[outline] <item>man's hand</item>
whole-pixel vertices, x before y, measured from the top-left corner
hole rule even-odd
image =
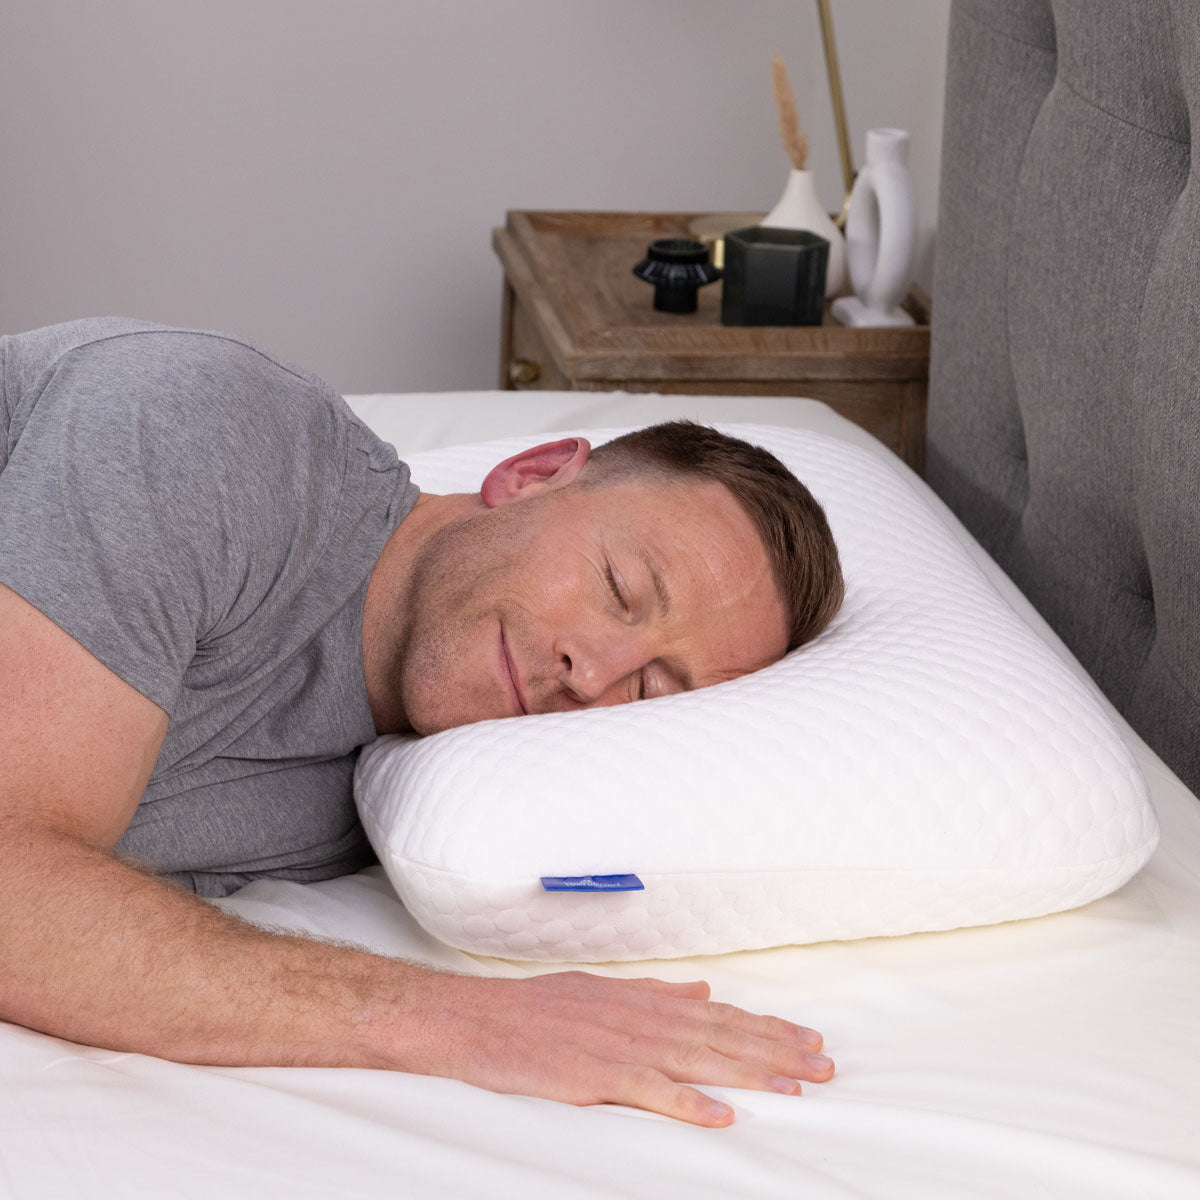
[[[726,1126],[734,1119],[732,1110],[687,1084],[694,1083],[799,1094],[799,1080],[824,1082],[833,1075],[833,1062],[819,1053],[823,1039],[817,1032],[775,1017],[757,1016],[730,1005],[710,1002],[707,983],[668,983],[652,979],[619,980],[572,970],[523,980],[434,975],[413,991],[411,1001],[420,1010],[396,1056],[405,1069],[458,1078],[494,1091],[540,1096],[579,1105],[609,1102],[631,1105],[704,1126]]]

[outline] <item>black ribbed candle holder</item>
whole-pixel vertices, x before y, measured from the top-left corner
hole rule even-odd
[[[708,248],[701,242],[683,238],[658,239],[648,245],[646,257],[633,268],[634,275],[654,286],[654,307],[661,311],[676,313],[696,312],[698,288],[721,278],[721,271],[710,263]]]

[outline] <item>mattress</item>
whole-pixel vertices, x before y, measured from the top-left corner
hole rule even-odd
[[[819,1028],[839,1068],[834,1080],[794,1096],[706,1088],[736,1108],[734,1126],[711,1131],[619,1106],[576,1108],[538,1099],[492,1094],[452,1080],[352,1069],[196,1067],[78,1045],[0,1024],[0,1196],[23,1200],[90,1197],[448,1197],[721,1197],[1055,1198],[1191,1200],[1200,1193],[1200,1058],[1192,1014],[1200,981],[1200,804],[1114,713],[1145,775],[1161,826],[1161,844],[1146,868],[1114,894],[1075,911],[990,927],[665,961],[595,965],[602,975],[709,980],[715,998]],[[681,416],[809,427],[862,444],[906,471],[872,439],[816,402],[782,399],[473,393],[456,395],[354,398],[353,406],[403,453],[461,441]],[[434,941],[402,909],[378,867],[312,886],[260,880],[218,904],[253,921],[338,939],[469,973],[520,977],[557,968],[468,955]],[[1021,596],[930,492],[930,501],[1014,607],[1076,672],[1080,668]]]

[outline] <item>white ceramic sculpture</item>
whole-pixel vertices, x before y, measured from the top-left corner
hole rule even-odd
[[[903,326],[915,324],[913,318],[899,306],[911,286],[917,234],[916,208],[913,184],[907,165],[909,134],[901,129],[880,128],[869,130],[866,139],[866,164],[859,173],[851,192],[846,229],[847,259],[854,295],[834,301],[833,316],[844,325],[854,326]]]
[[[845,277],[846,246],[843,236],[818,199],[812,171],[791,169],[781,200],[763,220],[760,225],[778,228],[806,230],[825,238],[830,244],[826,277],[826,297],[832,297],[842,289]]]

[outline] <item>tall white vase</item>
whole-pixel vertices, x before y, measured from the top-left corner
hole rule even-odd
[[[866,163],[859,173],[851,192],[846,227],[847,261],[855,295],[834,301],[833,316],[847,326],[901,326],[914,324],[913,318],[899,306],[911,286],[916,247],[917,227],[914,187],[907,165],[909,134],[901,129],[880,128],[869,130],[866,139]]]
[[[844,237],[819,201],[811,171],[793,169],[790,173],[782,196],[777,204],[763,220],[760,225],[778,228],[806,230],[826,239],[830,242],[826,279],[826,296],[831,297],[841,290],[845,277],[846,247]]]

